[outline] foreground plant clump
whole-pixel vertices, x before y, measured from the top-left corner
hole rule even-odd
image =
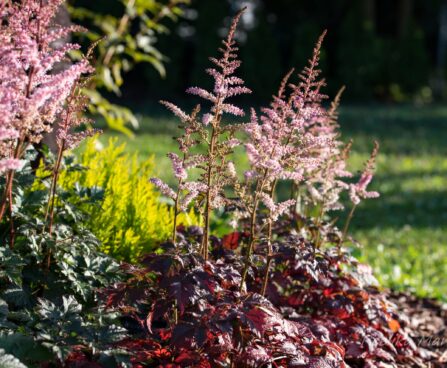
[[[170,152],[177,188],[171,188],[158,179],[151,179],[164,194],[174,200],[176,215],[185,210],[192,201],[203,218],[204,228],[173,227],[171,240],[162,246],[163,253],[149,255],[141,260],[142,267],[127,267],[128,281],[116,285],[105,293],[107,308],[129,315],[128,328],[132,329],[136,338],[124,341],[121,346],[132,352],[134,365],[145,361],[155,366],[248,367],[272,366],[279,367],[373,367],[424,366],[425,353],[420,350],[403,329],[404,323],[379,289],[369,267],[358,263],[343,246],[349,240],[348,229],[356,208],[363,199],[379,197],[379,193],[366,189],[372,179],[378,151],[377,143],[357,183],[346,181],[353,176],[345,167],[351,145],[341,143],[337,122],[337,109],[341,92],[327,110],[323,105],[326,96],[320,91],[325,84],[318,68],[320,50],[324,35],[320,37],[308,65],[299,76],[298,84],[290,83],[294,70],[286,75],[269,107],[262,109],[260,117],[252,108],[250,123],[236,124],[223,120],[229,115],[244,116],[244,111],[227,100],[233,96],[251,92],[235,73],[240,64],[234,39],[241,12],[234,19],[218,59],[210,58],[215,67],[206,71],[214,78],[214,88],[211,92],[195,86],[187,91],[209,101],[211,107],[203,114],[199,105],[189,115],[172,103],[162,101],[181,120],[184,131],[178,141],[182,157]],[[221,238],[210,235],[210,214],[213,209],[224,207],[236,231]],[[352,204],[342,231],[338,230],[328,216],[329,212],[343,209],[341,198],[343,191],[348,194]],[[231,157],[233,147],[245,145],[250,169],[241,175]],[[289,183],[291,196],[278,202],[278,184]],[[188,170],[194,166],[203,172],[198,182],[188,181]],[[202,143],[208,148],[205,154],[192,154],[190,148]]]
[[[81,91],[85,78],[91,70],[87,57],[76,63],[68,63],[67,68],[60,68],[60,62],[68,60],[69,51],[79,49],[78,45],[71,44],[61,45],[55,42],[78,28],[61,28],[52,23],[62,1],[57,0],[39,1],[24,0],[19,2],[0,2],[0,263],[0,365],[10,367],[38,366],[64,362],[76,346],[84,346],[88,349],[99,351],[98,358],[107,360],[111,354],[111,344],[123,338],[124,329],[117,324],[116,315],[104,311],[98,303],[97,290],[120,280],[119,262],[99,252],[99,242],[86,226],[86,216],[77,205],[95,200],[95,190],[78,186],[68,191],[60,188],[58,179],[61,169],[66,167],[73,171],[81,169],[63,154],[93,132],[88,130],[74,131],[86,122],[81,115],[85,103]],[[49,153],[42,143],[43,137],[52,132],[56,142],[56,156]],[[39,179],[35,172],[41,161],[49,174]]]
[[[119,258],[134,260],[147,248],[126,244],[108,249],[116,234],[94,227],[103,244],[90,232],[92,221],[107,222],[114,229],[120,229],[105,212],[97,213],[94,206],[106,209],[106,203],[118,203],[109,191],[108,165],[97,171],[108,180],[87,181],[88,171],[64,153],[91,132],[72,133],[84,122],[80,115],[84,106],[81,75],[90,72],[87,58],[56,74],[54,64],[65,58],[76,45],[55,49],[50,44],[70,30],[55,28],[50,22],[62,1],[24,1],[0,6],[1,27],[0,62],[1,83],[0,162],[2,196],[0,212],[0,362],[7,361],[10,366],[85,367],[397,367],[422,366],[433,357],[417,347],[408,334],[405,316],[397,316],[394,307],[379,289],[369,267],[358,263],[347,250],[349,224],[360,201],[380,195],[367,189],[373,177],[378,151],[377,143],[357,182],[353,182],[346,165],[351,145],[341,142],[336,117],[341,91],[327,109],[324,105],[324,80],[320,79],[319,56],[324,33],[318,41],[308,65],[293,84],[293,69],[284,78],[270,105],[259,112],[252,109],[248,123],[233,123],[228,117],[245,117],[244,110],[230,102],[237,95],[252,93],[236,73],[240,65],[235,38],[242,11],[235,16],[218,57],[210,59],[214,66],[206,72],[215,80],[212,92],[196,87],[187,90],[210,103],[205,112],[198,104],[189,115],[171,102],[162,102],[181,119],[182,135],[177,138],[181,154],[169,153],[177,183],[174,189],[155,177],[150,181],[174,202],[168,238],[155,252],[142,256],[136,264],[120,263],[99,251],[104,248]],[[212,234],[212,220],[216,209],[222,210],[235,230],[220,239]],[[328,213],[343,209],[343,193],[353,202],[340,232]],[[243,174],[231,159],[234,147],[243,145],[250,167]],[[51,130],[56,132],[58,150],[55,158],[43,147],[41,138]],[[185,213],[198,212],[202,226],[184,226]],[[190,180],[189,170],[193,168],[201,173],[197,180]],[[204,154],[197,154],[196,146],[207,147]],[[127,187],[121,194],[138,189]]]

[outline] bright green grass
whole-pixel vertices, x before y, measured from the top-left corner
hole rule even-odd
[[[374,267],[375,273],[384,285],[412,290],[421,295],[430,295],[447,300],[447,108],[435,107],[428,108],[371,106],[346,108],[341,111],[340,120],[345,139],[354,138],[354,152],[351,158],[352,168],[360,170],[371,149],[374,138],[380,141],[381,149],[377,174],[372,187],[381,192],[381,198],[363,203],[358,209],[351,228],[352,235],[365,246],[354,253]],[[177,149],[172,137],[176,132],[177,122],[169,116],[149,113],[153,118],[145,117],[141,119],[141,128],[134,139],[119,138],[127,143],[129,151],[138,151],[142,157],[155,154],[158,172],[161,178],[172,182],[169,161],[165,156],[168,151]],[[244,160],[243,154],[239,153],[235,160]],[[102,141],[106,140],[112,133],[105,133]]]

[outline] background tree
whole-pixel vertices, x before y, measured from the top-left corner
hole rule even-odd
[[[155,46],[159,34],[168,33],[168,28],[165,24],[167,19],[175,21],[183,11],[182,5],[189,4],[189,0],[129,0],[97,1],[93,4],[82,0],[73,0],[69,10],[74,21],[86,26],[89,31],[81,35],[87,39],[87,44],[95,44],[95,60],[96,74],[86,93],[90,98],[90,109],[92,113],[101,115],[112,128],[131,134],[127,126],[131,124],[134,128],[138,126],[138,122],[131,110],[122,106],[112,103],[109,97],[110,92],[118,97],[122,94],[120,89],[124,82],[124,73],[129,72],[137,63],[147,63],[157,70],[160,77],[165,77],[166,73],[164,65],[165,57]]]
[[[442,55],[444,44],[440,35],[440,19],[442,0],[429,0],[422,2],[407,0],[398,1],[370,0],[355,1],[341,0],[300,3],[290,0],[280,0],[274,1],[259,0],[250,2],[237,36],[239,41],[247,49],[242,56],[248,85],[262,83],[263,88],[249,98],[259,103],[265,103],[279,77],[275,73],[275,67],[260,68],[266,57],[284,70],[293,66],[303,66],[306,61],[306,52],[311,46],[308,41],[316,39],[323,29],[328,29],[328,41],[322,53],[322,64],[327,71],[329,94],[335,94],[342,84],[348,85],[345,96],[347,100],[364,101],[373,99],[384,101],[430,101],[438,78],[431,78],[436,71],[445,69],[445,62],[436,55]],[[236,2],[211,0],[195,0],[190,6],[188,11],[196,16],[179,20],[175,31],[167,39],[162,35],[167,58],[173,60],[181,59],[182,63],[169,66],[169,89],[154,90],[138,95],[155,100],[174,94],[179,96],[191,84],[205,82],[199,72],[206,58],[217,45],[218,31],[202,32],[213,24],[222,24]],[[143,86],[156,84],[158,76],[151,72],[143,82],[139,76],[133,79],[132,88],[143,92]]]

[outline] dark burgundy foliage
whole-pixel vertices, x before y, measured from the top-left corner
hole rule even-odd
[[[142,267],[124,266],[129,276],[128,281],[103,292],[107,308],[119,311],[124,315],[123,322],[133,336],[117,345],[129,352],[134,367],[312,367],[316,368],[363,367],[398,367],[423,366],[418,350],[413,342],[401,328],[394,307],[374,285],[375,281],[370,269],[345,253],[340,254],[334,249],[316,249],[291,231],[276,240],[269,284],[265,298],[258,293],[265,270],[264,248],[261,243],[256,250],[245,289],[239,291],[243,261],[239,248],[232,250],[225,241],[215,238],[210,259],[205,264],[198,250],[202,232],[196,228],[182,229],[176,248],[170,243],[163,244],[163,253],[147,255],[142,261]]]

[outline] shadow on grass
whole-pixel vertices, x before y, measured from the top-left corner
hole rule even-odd
[[[377,139],[381,144],[382,152],[402,155],[417,154],[438,154],[447,156],[447,147],[446,143],[447,137],[447,107],[425,107],[421,108],[410,106],[389,108],[381,106],[372,107],[348,107],[340,110],[340,123],[345,138],[354,138],[354,150],[361,153],[369,152],[372,140]]]

